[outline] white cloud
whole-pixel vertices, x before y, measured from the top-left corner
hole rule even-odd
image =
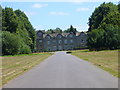
[[[48,6],[48,4],[44,4],[36,3],[35,5],[34,3],[32,7],[35,8],[40,8]]]
[[[51,12],[48,14],[53,15],[61,15],[62,16],[69,15],[69,13],[63,12]]]
[[[76,11],[80,12],[81,11],[89,11],[89,8],[77,8]]]

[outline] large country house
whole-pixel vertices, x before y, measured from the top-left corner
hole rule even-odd
[[[37,36],[36,43],[36,50],[37,52],[46,51],[52,51],[67,50],[71,50],[80,48],[84,48],[86,47],[86,43],[87,35],[85,32],[76,32],[76,34],[70,33],[66,33],[56,34],[58,33],[52,34],[46,34],[40,30],[36,32]]]

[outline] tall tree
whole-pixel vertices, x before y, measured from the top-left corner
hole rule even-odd
[[[2,29],[3,31],[16,32],[18,28],[18,18],[14,12],[12,8],[7,8],[7,7],[4,9],[2,9],[2,20],[3,18],[2,25]]]
[[[70,28],[69,28],[63,32],[69,33],[71,32],[75,34],[76,34],[77,31],[76,28],[74,28],[71,24]]]
[[[52,34],[55,33],[53,29],[49,29],[44,33],[48,34]]]
[[[56,33],[62,33],[62,29],[61,29],[57,27],[54,31]]]
[[[35,38],[36,36],[35,31],[30,22],[28,18],[25,14],[25,13],[20,10],[13,11],[13,9],[11,8],[7,8],[7,7],[4,9],[2,9],[2,22],[3,28],[2,26],[3,37],[1,38],[5,38],[2,41],[4,45],[2,49],[3,49],[4,52],[5,50],[4,55],[7,54],[14,54],[27,53],[31,53],[29,52],[34,51],[35,45]],[[15,48],[20,47],[17,49]],[[15,45],[16,44],[16,45],[17,46],[13,46]],[[15,44],[14,45],[14,41],[15,43]],[[19,44],[17,44],[16,43],[18,43]]]
[[[30,47],[32,50],[33,52],[35,47],[35,42],[36,36],[34,28],[33,28],[31,23],[30,22],[28,18],[25,14],[25,13],[20,10],[16,10],[15,13],[18,17],[19,21],[19,31],[18,32],[22,33],[22,36],[24,36],[26,38],[25,41]],[[21,31],[22,29],[22,32]]]
[[[116,5],[112,3],[105,3],[101,4],[98,8],[96,8],[92,15],[89,19],[89,25],[88,40],[88,44],[89,48],[92,48],[94,50],[111,49],[116,49],[120,48],[120,34],[119,36],[120,32],[120,14],[118,10],[119,10],[117,5]]]
[[[120,0],[118,3],[118,10],[120,14]]]
[[[110,2],[108,3],[103,2],[105,3],[102,4],[98,7],[97,7],[90,17],[89,20],[88,25],[89,23],[89,27],[88,31],[92,31],[92,29],[97,29],[100,25],[102,21],[103,21],[107,14],[112,13],[110,12],[115,12],[117,10],[117,6]]]

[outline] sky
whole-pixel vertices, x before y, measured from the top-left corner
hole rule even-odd
[[[88,29],[88,20],[92,13],[95,9],[97,7],[104,2],[2,2],[2,4],[1,4],[3,8],[8,7],[13,8],[13,10],[15,10],[19,9],[24,12],[28,17],[31,23],[36,30],[43,30],[54,29],[58,27],[64,30],[68,29],[70,26],[71,25],[79,31],[87,31]],[[117,4],[117,2],[114,2],[114,4]]]

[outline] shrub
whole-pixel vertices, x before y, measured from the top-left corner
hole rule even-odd
[[[112,50],[115,49],[119,49],[120,47],[120,39],[119,32],[120,34],[120,29],[117,25],[107,24],[106,24],[103,29],[95,29],[88,33],[88,35],[87,44],[90,50],[98,50],[96,51],[101,50],[108,49]]]
[[[19,54],[21,46],[21,41],[22,41],[20,37],[18,35],[14,34],[11,33],[6,31],[2,31],[2,54],[5,55],[12,55]]]
[[[23,54],[27,54],[31,53],[31,50],[29,46],[24,44],[21,46],[20,53]]]

